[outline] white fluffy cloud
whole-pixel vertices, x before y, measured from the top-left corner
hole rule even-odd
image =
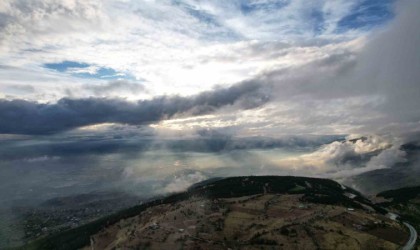
[[[336,141],[321,147],[313,152],[297,156],[287,157],[277,161],[277,165],[280,169],[285,168],[294,168],[297,174],[338,179],[346,178],[375,170],[394,167],[396,163],[407,162],[406,153],[400,149],[400,142],[376,136],[361,137],[357,135],[351,135],[344,141]]]
[[[200,172],[193,172],[195,173],[190,173],[183,175],[178,176],[174,176],[170,183],[165,186],[163,191],[167,193],[179,192],[184,191],[193,184],[197,183],[204,180],[208,178]]]

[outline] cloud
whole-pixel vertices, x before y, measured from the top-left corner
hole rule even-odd
[[[352,139],[348,139],[344,141],[335,141],[329,144],[324,145],[314,152],[300,157],[304,165],[310,165],[322,168],[331,168],[338,171],[341,168],[353,168],[359,166],[361,166],[367,162],[374,156],[375,156],[392,145],[391,143],[380,137],[376,136],[368,136]]]
[[[185,190],[193,184],[197,183],[206,179],[208,179],[208,177],[202,173],[198,171],[187,171],[187,173],[179,173],[174,175],[168,184],[164,187],[163,191],[166,193],[180,192]]]
[[[261,137],[236,138],[224,130],[217,132],[202,132],[198,135],[185,131],[181,134],[162,135],[158,129],[154,129],[150,126],[138,126],[111,124],[102,124],[77,129],[49,136],[39,135],[14,136],[10,135],[0,137],[0,162],[18,162],[30,159],[43,159],[47,160],[56,159],[77,158],[89,156],[124,155],[123,159],[143,159],[146,165],[151,162],[141,154],[148,151],[155,152],[163,150],[179,156],[184,159],[190,154],[192,159],[198,155],[227,154],[237,151],[269,150],[284,150],[306,152],[314,150],[324,144],[338,140],[342,141],[344,136],[289,136],[277,139]],[[269,161],[269,158],[263,160]],[[202,166],[202,163],[196,165]]]
[[[402,163],[407,162],[406,152],[402,150],[397,146],[395,146],[384,150],[378,154],[374,156],[365,164],[353,167],[354,168],[341,169],[331,174],[326,175],[331,178],[335,178],[344,179],[354,177],[366,173],[379,170],[388,169],[395,167],[398,163]]]
[[[93,92],[95,96],[104,96],[102,97],[111,96],[117,96],[115,97],[121,96],[125,93],[130,93],[135,94],[143,92],[146,92],[144,85],[127,80],[113,80],[115,81],[110,81],[104,84],[92,85],[87,86],[86,89],[87,89]]]
[[[326,36],[334,34],[340,28],[342,32],[349,30],[339,26],[349,25],[351,29],[355,29],[370,25],[367,21],[372,18],[378,23],[383,22],[390,18],[385,14],[391,12],[390,3],[374,3],[371,1],[335,1],[332,3],[329,1],[312,1],[310,2],[297,0],[295,1],[241,1],[237,0],[228,2],[222,1],[191,1],[185,1],[182,6],[188,10],[192,8],[198,18],[211,16],[205,21],[218,24],[228,28],[241,36],[249,39],[268,40],[276,40],[280,37],[287,36],[288,39],[307,38],[316,35],[322,35]]]
[[[337,30],[341,31],[350,29],[370,27],[380,24],[388,20],[393,16],[392,9],[394,2],[393,0],[385,0],[380,2],[373,0],[365,0],[363,1],[356,1],[351,11],[348,15],[341,18],[337,26]]]
[[[388,168],[393,166],[397,163],[405,162],[407,161],[406,156],[406,152],[401,150],[398,145],[384,150],[379,154],[375,156],[367,163],[366,167],[370,169],[375,169]]]
[[[240,113],[230,119],[240,128],[242,123],[242,127],[259,134],[272,135],[283,133],[350,134],[354,133],[405,136],[419,132],[420,113],[418,109],[420,105],[420,87],[418,83],[420,62],[420,55],[417,51],[420,44],[420,32],[418,28],[420,22],[415,11],[420,7],[418,1],[404,1],[397,4],[396,19],[388,26],[374,32],[370,37],[348,42],[346,46],[329,44],[322,55],[307,62],[285,67],[276,67],[271,70],[267,70],[254,77],[254,81],[272,85],[272,98],[269,104],[252,113]],[[217,119],[223,120],[223,115]]]
[[[348,177],[343,180],[345,184],[353,187],[370,194],[375,194],[381,191],[406,187],[409,185],[418,185],[420,182],[420,163],[418,143],[408,143],[410,144],[405,144],[400,147],[395,146],[388,149],[376,157],[372,159],[361,174],[349,171],[347,175]],[[419,139],[411,138],[412,141]]]
[[[407,162],[407,154],[404,150],[400,148],[401,144],[397,141],[390,141],[389,139],[372,135],[360,137],[353,135],[342,141],[335,141],[321,146],[313,152],[302,154],[298,156],[286,157],[278,160],[276,165],[279,169],[290,167],[294,168],[296,174],[310,176],[329,178],[343,181],[342,180],[375,170],[395,168],[397,164]]]
[[[55,160],[59,160],[61,158],[57,156],[54,156],[52,157],[45,155],[44,156],[32,158],[27,158],[22,160],[29,162],[39,162]]]
[[[129,79],[144,79],[149,83],[150,97],[168,94],[189,95],[212,89],[217,84],[228,86],[234,83],[249,79],[264,71],[305,63],[331,52],[324,45],[345,42],[366,34],[366,30],[360,30],[356,27],[349,31],[337,33],[336,28],[341,19],[351,14],[361,1],[314,1],[309,4],[305,1],[197,1],[191,0],[169,1],[125,1],[69,0],[65,1],[49,0],[30,1],[12,0],[4,0],[0,6],[0,42],[2,42],[0,63],[24,69],[18,74],[7,69],[2,76],[2,80],[8,84],[18,84],[31,76],[30,83],[42,89],[42,93],[37,92],[30,95],[20,95],[16,93],[5,93],[3,97],[48,101],[55,101],[68,95],[67,89],[77,98],[86,97],[84,89],[88,84],[83,77],[100,77],[110,70],[116,73],[126,73]],[[46,72],[38,68],[46,64],[58,64],[65,61],[82,62],[92,66],[85,69],[73,69],[72,79],[68,72]],[[56,80],[47,83],[43,79],[50,77]],[[121,97],[126,98],[127,93],[121,93]],[[380,2],[374,6],[383,6]]]
[[[174,115],[182,113],[189,113],[193,115],[205,114],[226,106],[233,105],[238,105],[238,107],[247,109],[259,106],[265,103],[269,100],[269,86],[264,86],[254,82],[248,81],[223,89],[217,89],[213,91],[204,92],[198,95],[189,97],[165,96],[152,99],[134,102],[130,102],[120,99],[98,98],[76,99],[63,98],[54,104],[43,104],[21,100],[0,100],[0,133],[21,134],[48,134],[72,129],[84,126],[102,123],[117,123],[137,125],[148,124],[173,117]]]
[[[367,45],[360,57],[357,69],[359,84],[364,84],[369,83],[370,91],[376,91],[380,93],[384,93],[387,97],[387,101],[385,105],[381,107],[381,111],[386,113],[388,117],[391,121],[395,121],[420,120],[420,114],[417,108],[420,104],[420,85],[417,83],[420,76],[418,69],[420,65],[420,55],[417,51],[420,41],[420,32],[417,28],[420,24],[416,10],[420,8],[420,3],[417,1],[403,1],[398,8],[398,16],[395,22],[391,24],[388,30],[377,36]]]
[[[413,11],[418,3],[413,0],[398,4],[395,21],[373,33],[371,37],[336,43],[328,43],[320,45],[315,43],[296,46],[279,42],[245,42],[228,47],[235,53],[206,54],[203,61],[206,65],[203,70],[212,72],[211,61],[215,61],[236,64],[242,58],[237,54],[241,51],[251,61],[257,60],[265,61],[269,58],[276,58],[275,62],[270,60],[271,67],[262,67],[259,73],[253,74],[250,81],[263,86],[270,86],[270,102],[263,106],[258,105],[261,100],[259,94],[254,101],[252,95],[248,95],[249,100],[245,103],[242,98],[238,103],[240,108],[259,107],[250,112],[246,110],[237,111],[233,105],[231,109],[219,109],[213,116],[199,117],[184,120],[163,122],[162,125],[170,126],[175,125],[177,129],[205,129],[211,127],[230,127],[245,135],[260,135],[275,136],[281,134],[349,134],[353,133],[368,134],[391,134],[400,136],[404,133],[418,133],[419,113],[417,109],[419,105],[420,88],[416,80],[420,77],[416,69],[419,64],[419,56],[416,52],[418,43],[418,19]],[[200,105],[190,110],[190,114],[205,114],[199,110],[206,107]],[[293,63],[286,63],[291,58]]]
[[[403,141],[413,138],[413,134],[419,132],[420,117],[419,52],[419,34],[418,1],[411,0],[396,2],[395,17],[389,1],[379,3],[372,1],[293,1],[132,1],[128,4],[118,1],[44,1],[4,1],[0,2],[1,67],[0,133],[47,134],[80,133],[76,140],[63,145],[44,145],[38,153],[26,148],[27,158],[92,154],[113,157],[123,152],[134,154],[150,147],[171,152],[178,148],[179,158],[185,159],[188,151],[191,159],[206,152],[218,152],[211,162],[206,158],[192,166],[226,166],[219,173],[276,173],[322,175],[333,177],[347,176],[377,169],[386,169],[403,161],[405,157],[398,148],[398,136]],[[308,138],[328,134],[379,134],[357,142],[324,141],[325,146],[307,141],[278,139],[288,134]],[[180,137],[184,139],[199,132],[198,138],[167,143],[134,143],[125,138],[149,124],[154,136]],[[112,81],[74,77],[75,74],[97,74],[102,68],[134,75],[133,79]],[[289,148],[305,150],[302,156],[291,155],[281,160],[278,151],[270,155],[271,149]],[[154,155],[146,158],[136,155],[140,159],[131,165],[147,168],[151,160],[159,166],[161,157]],[[65,62],[81,62],[66,71],[50,70],[44,65],[61,65]],[[18,158],[11,146],[1,154],[8,159]],[[247,136],[272,137],[276,139],[236,139]],[[244,160],[256,166],[240,168]],[[212,133],[213,128],[223,132]],[[142,136],[132,140],[145,140]]]
[[[29,85],[22,84],[24,85],[11,85],[5,86],[5,90],[10,93],[10,92],[14,93],[23,94],[29,94],[34,92],[35,90],[35,89],[33,86]]]

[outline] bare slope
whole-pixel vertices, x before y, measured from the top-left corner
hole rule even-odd
[[[356,191],[345,187],[331,180],[312,178],[284,176],[253,176],[216,179],[194,185],[185,192],[168,196],[145,204],[128,209],[80,227],[44,238],[27,245],[23,249],[77,249],[83,247],[87,249],[219,249],[229,248],[236,249],[270,249],[274,247],[287,249],[291,248],[316,249],[364,249],[369,248],[396,249],[405,243],[409,236],[407,229],[396,222],[390,220],[378,212],[386,212],[373,204]]]
[[[281,247],[285,249],[397,249],[407,241],[409,235],[401,225],[381,215],[360,209],[350,211],[345,207],[341,206],[302,202],[303,194],[261,194],[257,195],[232,198],[211,199],[200,197],[194,197],[171,204],[164,204],[149,208],[138,215],[121,221],[102,230],[91,238],[91,244],[84,249],[239,249],[271,249],[275,247]]]

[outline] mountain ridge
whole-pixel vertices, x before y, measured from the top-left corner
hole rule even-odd
[[[153,211],[161,205],[168,214],[173,212],[169,206],[191,202],[197,206],[197,212],[201,207],[195,199],[201,199],[206,202],[216,200],[242,199],[242,197],[268,197],[275,200],[287,199],[291,202],[282,202],[286,205],[294,204],[290,209],[301,212],[298,207],[303,206],[312,207],[315,215],[326,207],[329,213],[335,209],[342,212],[346,217],[348,213],[354,213],[350,217],[358,220],[367,216],[370,227],[377,228],[376,224],[387,219],[382,215],[387,212],[371,202],[357,191],[342,185],[332,180],[315,178],[290,176],[244,176],[240,177],[231,177],[209,180],[192,185],[187,191],[166,196],[141,205],[132,207],[80,227],[37,240],[18,249],[77,249],[92,244],[92,240],[101,232],[117,225],[123,221],[131,220],[138,217],[147,210]],[[254,235],[244,241],[251,244],[282,242],[270,239],[260,239]],[[390,221],[382,225],[388,225],[388,227],[403,236],[405,231]],[[341,222],[345,219],[337,219],[331,215],[332,221],[337,220]],[[302,230],[310,231],[315,229],[306,227]],[[227,239],[226,243],[218,243],[223,244],[234,244]],[[374,218],[369,218],[370,214],[375,214]],[[233,205],[233,210],[240,209]],[[247,213],[254,210],[243,210]],[[317,212],[315,208],[322,209]],[[344,229],[336,229],[337,232]],[[393,244],[398,241],[394,240]]]

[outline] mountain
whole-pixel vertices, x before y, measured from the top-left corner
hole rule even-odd
[[[400,150],[404,152],[406,160],[402,162],[399,162],[388,168],[378,169],[350,177],[344,180],[344,184],[350,186],[355,187],[359,190],[372,195],[391,189],[397,189],[407,187],[407,183],[414,185],[420,185],[420,142],[410,142],[412,143],[407,143],[400,146]],[[364,159],[370,159],[368,156]]]
[[[409,232],[404,226],[384,215],[387,211],[376,205],[356,191],[331,180],[325,179],[285,176],[250,176],[215,179],[193,185],[185,192],[171,195],[128,209],[77,228],[52,235],[38,240],[21,248],[24,249],[197,249],[270,249],[274,247],[288,249],[398,249],[409,239]]]
[[[378,194],[377,197],[385,199],[378,204],[390,210],[400,214],[401,217],[405,220],[410,221],[417,230],[420,231],[420,186],[416,186],[414,187],[407,187],[399,189],[385,191]]]

